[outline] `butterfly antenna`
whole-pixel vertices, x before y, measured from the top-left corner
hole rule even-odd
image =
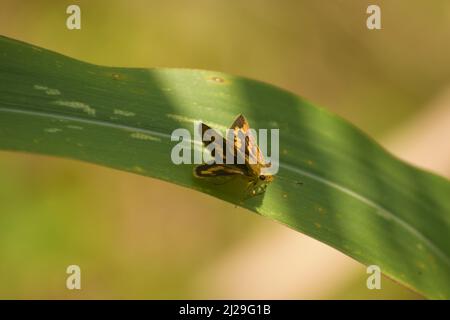
[[[297,185],[303,185],[303,182],[297,180],[293,180],[287,177],[282,176],[279,175],[275,176],[277,180],[278,178],[282,180],[288,181]]]

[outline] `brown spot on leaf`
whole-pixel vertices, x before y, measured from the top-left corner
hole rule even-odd
[[[226,81],[222,78],[217,76],[212,76],[214,77],[210,77],[209,80],[216,83],[223,83]]]

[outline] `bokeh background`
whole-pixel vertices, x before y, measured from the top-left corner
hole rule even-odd
[[[36,1],[0,0],[0,34],[47,48],[78,59],[102,65],[137,67],[179,67],[217,70],[262,80],[290,90],[348,119],[395,154],[412,163],[445,176],[450,177],[450,0],[398,0],[394,1],[336,0],[191,0],[136,0]],[[74,161],[19,153],[0,152],[0,298],[170,298],[329,299],[417,299],[421,297],[386,278],[382,279],[382,290],[369,291],[365,285],[367,277],[364,266],[321,243],[257,215],[205,195],[160,181]],[[369,4],[378,4],[382,11],[382,30],[370,31],[366,28],[366,9]],[[66,290],[66,266],[78,264],[82,271],[82,291]],[[75,3],[81,7],[82,29],[70,31],[66,27],[66,7]]]

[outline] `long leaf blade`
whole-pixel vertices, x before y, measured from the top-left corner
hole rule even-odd
[[[81,62],[28,44],[0,37],[0,149],[23,151],[73,158],[168,181],[203,192],[246,208],[280,222],[330,245],[364,263],[378,265],[385,274],[430,298],[450,298],[450,183],[445,179],[415,168],[393,157],[352,125],[290,93],[260,82],[211,71],[172,69],[135,69],[104,67]],[[185,127],[192,132],[194,120],[201,120],[218,129],[224,129],[240,113],[245,114],[253,128],[280,128],[280,172],[263,197],[257,197],[242,201],[240,182],[217,185],[193,178],[191,165],[175,165],[169,160],[174,143],[169,138],[175,128]]]

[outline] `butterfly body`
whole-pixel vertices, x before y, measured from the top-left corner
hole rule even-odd
[[[234,141],[229,143],[215,131],[205,124],[201,123],[201,134],[205,145],[213,143],[215,148],[211,155],[217,159],[222,163],[203,164],[196,167],[194,171],[194,175],[199,178],[237,177],[243,178],[247,185],[247,197],[255,196],[264,193],[268,184],[274,179],[273,175],[262,174],[262,168],[270,166],[265,161],[261,151],[256,144],[255,139],[249,132],[250,128],[248,123],[243,115],[239,115],[233,123],[230,129],[233,130]],[[227,148],[233,148],[234,159],[233,163],[226,162]],[[237,161],[240,157],[241,161]]]

